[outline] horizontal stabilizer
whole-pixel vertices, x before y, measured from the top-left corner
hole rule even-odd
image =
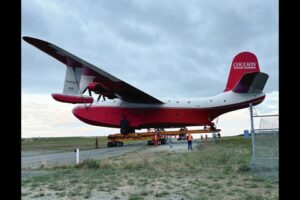
[[[232,90],[233,91],[239,93],[258,93],[262,92],[267,81],[269,76],[268,75],[268,74],[260,72],[250,72],[252,73],[247,73],[242,76],[242,77]]]
[[[74,103],[72,104],[81,103],[93,103],[93,97],[87,96],[75,95],[59,94],[52,94],[52,97],[56,100],[60,102],[69,103]]]

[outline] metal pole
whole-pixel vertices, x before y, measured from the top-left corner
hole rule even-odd
[[[249,104],[250,108],[249,106],[250,109],[250,113],[251,127],[252,145],[253,155],[252,159],[254,166],[256,163],[256,157],[255,146],[254,131],[253,116],[253,114],[252,103]]]
[[[79,164],[79,149],[76,149],[76,164]]]

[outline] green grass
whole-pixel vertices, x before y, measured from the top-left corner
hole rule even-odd
[[[200,149],[195,147],[192,152],[172,153],[164,151],[151,153],[146,151],[141,151],[99,161],[93,160],[88,160],[83,162],[79,165],[67,166],[59,168],[42,169],[45,173],[22,180],[22,195],[28,197],[30,190],[33,195],[40,195],[45,194],[36,189],[42,187],[54,193],[52,194],[58,198],[62,196],[70,198],[76,196],[87,199],[95,192],[102,192],[115,199],[121,198],[134,199],[144,199],[145,197],[155,199],[163,198],[172,199],[174,194],[180,199],[205,199],[209,198],[216,199],[239,199],[240,196],[243,199],[278,199],[278,184],[263,180],[253,175],[250,170],[251,146],[251,141],[242,139],[244,137],[230,137],[224,138],[217,144],[208,143],[202,145]],[[66,186],[65,190],[62,189],[62,184]]]
[[[82,150],[95,149],[96,137],[73,137],[59,138],[52,137],[48,138],[23,138],[21,141],[21,148],[23,152],[30,151],[52,152],[62,152],[73,151],[77,148],[81,149]],[[108,143],[107,137],[101,136],[103,137],[97,137],[98,139],[98,147],[101,148],[107,148],[107,141]],[[134,140],[136,141],[128,141],[124,142],[124,145],[134,144],[138,143],[139,144],[146,144],[146,142],[144,141],[140,141]]]
[[[155,197],[163,197],[169,194],[169,192],[165,191],[155,194]]]
[[[94,149],[95,147],[96,137],[67,137],[65,138],[30,138],[22,139],[21,142],[22,151],[55,151],[59,152],[68,151],[72,151],[77,148],[84,150],[85,149]],[[98,143],[100,147],[106,147],[107,142],[107,138],[105,137],[98,137]]]
[[[138,194],[131,194],[128,199],[129,200],[143,200],[144,198]]]

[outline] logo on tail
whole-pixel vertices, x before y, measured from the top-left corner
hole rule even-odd
[[[228,79],[226,87],[224,91],[225,92],[233,89],[242,78],[245,74],[253,72],[260,72],[259,66],[257,58],[253,53],[249,52],[242,52],[235,56],[232,62],[232,63]]]
[[[256,69],[256,63],[254,62],[237,62],[233,63],[234,70],[235,69]]]

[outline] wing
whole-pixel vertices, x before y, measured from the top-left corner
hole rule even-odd
[[[78,69],[74,71],[81,73],[79,75],[81,75],[80,80],[80,92],[85,91],[89,83],[92,81],[99,83],[106,91],[116,97],[128,102],[136,103],[159,104],[164,103],[159,100],[121,80],[106,72],[87,62],[68,52],[62,49],[57,46],[45,41],[38,39],[30,37],[23,37],[24,40],[44,52],[53,57],[64,64],[71,69]],[[75,75],[76,80],[77,75]]]

